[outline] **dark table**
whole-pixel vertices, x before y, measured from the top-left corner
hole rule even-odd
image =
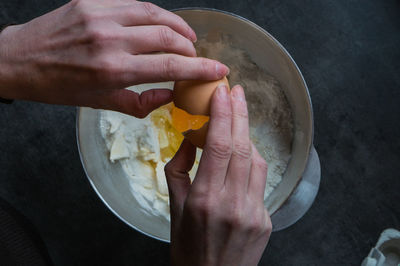
[[[274,0],[264,1],[183,1],[174,0],[154,2],[167,9],[191,6],[210,7],[232,12],[251,20],[268,31],[284,45],[300,67],[308,84],[314,108],[315,122],[315,145],[321,159],[322,175],[320,191],[312,208],[299,222],[287,229],[273,234],[260,264],[265,265],[359,265],[376,241],[381,231],[386,228],[400,228],[400,18],[400,1],[307,0],[289,1]],[[109,211],[91,188],[80,163],[75,135],[75,108],[18,101],[11,105],[0,105],[0,195],[32,222],[43,239],[55,265],[168,265],[168,244],[151,239],[131,229]],[[62,5],[66,1],[56,0],[24,0],[12,1],[0,0],[0,21],[24,22]]]

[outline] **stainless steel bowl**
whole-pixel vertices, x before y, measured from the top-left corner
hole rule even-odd
[[[286,201],[299,183],[306,167],[313,140],[313,118],[311,102],[306,84],[300,71],[293,59],[281,44],[266,31],[252,22],[233,14],[216,10],[206,9],[181,9],[174,12],[185,19],[198,35],[205,35],[211,31],[219,31],[230,35],[236,47],[243,49],[258,66],[276,78],[279,82],[287,98],[293,114],[294,124],[294,136],[292,146],[292,155],[282,181],[267,199],[266,206],[271,214],[275,213]],[[109,209],[122,220],[130,226],[143,233],[160,240],[169,241],[169,225],[159,220],[150,221],[139,212],[138,204],[130,192],[128,182],[118,164],[110,164],[108,160],[108,153],[99,130],[99,111],[88,108],[80,108],[77,115],[77,139],[83,166],[92,186]]]

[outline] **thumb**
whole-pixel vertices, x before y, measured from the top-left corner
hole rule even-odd
[[[107,91],[99,95],[99,100],[95,105],[100,108],[105,109],[116,111],[127,114],[132,115],[139,118],[143,118],[147,116],[150,112],[163,105],[169,103],[172,99],[172,91],[168,89],[153,89],[145,91],[140,94],[126,89],[116,89]]]
[[[195,159],[196,151],[196,147],[191,144],[188,140],[184,139],[179,149],[175,155],[173,159],[170,160],[165,167],[165,172],[167,180],[169,191],[171,214],[171,219],[172,223],[179,221],[183,211],[183,208],[191,183],[188,172],[190,171],[194,163]]]

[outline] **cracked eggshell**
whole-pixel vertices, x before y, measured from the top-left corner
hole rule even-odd
[[[173,93],[173,100],[176,107],[180,108],[193,115],[203,115],[210,116],[210,108],[211,98],[218,85],[221,83],[225,83],[225,85],[229,88],[229,84],[227,78],[225,77],[221,79],[214,81],[179,81],[175,82]]]
[[[210,116],[210,109],[211,99],[213,94],[217,87],[220,83],[224,83],[230,89],[229,83],[226,77],[215,81],[179,81],[175,82],[173,93],[173,98],[175,106],[193,115],[203,115]],[[197,147],[202,148],[204,147],[205,142],[208,130],[208,121],[200,129],[196,130],[191,130],[183,134],[191,143]]]

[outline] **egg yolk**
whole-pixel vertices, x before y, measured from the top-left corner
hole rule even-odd
[[[173,106],[171,111],[173,126],[180,132],[185,132],[189,130],[197,130],[201,128],[207,121],[208,123],[209,118],[208,116],[198,115],[192,115],[181,109],[174,106]]]
[[[151,119],[154,124],[158,129],[158,137],[160,149],[161,161],[165,162],[174,156],[178,149],[179,149],[180,145],[184,138],[181,132],[175,129],[172,122],[171,111],[172,107],[170,103],[161,107],[153,111],[151,115]]]
[[[184,137],[183,137],[182,133],[189,130],[195,130],[199,129],[209,120],[209,116],[196,115],[192,115],[181,109],[175,107],[173,103],[170,103],[159,108],[152,112],[151,119],[155,126],[159,129],[158,134],[158,138],[160,146],[160,152],[161,158],[164,162],[173,157],[179,148],[182,141]]]

